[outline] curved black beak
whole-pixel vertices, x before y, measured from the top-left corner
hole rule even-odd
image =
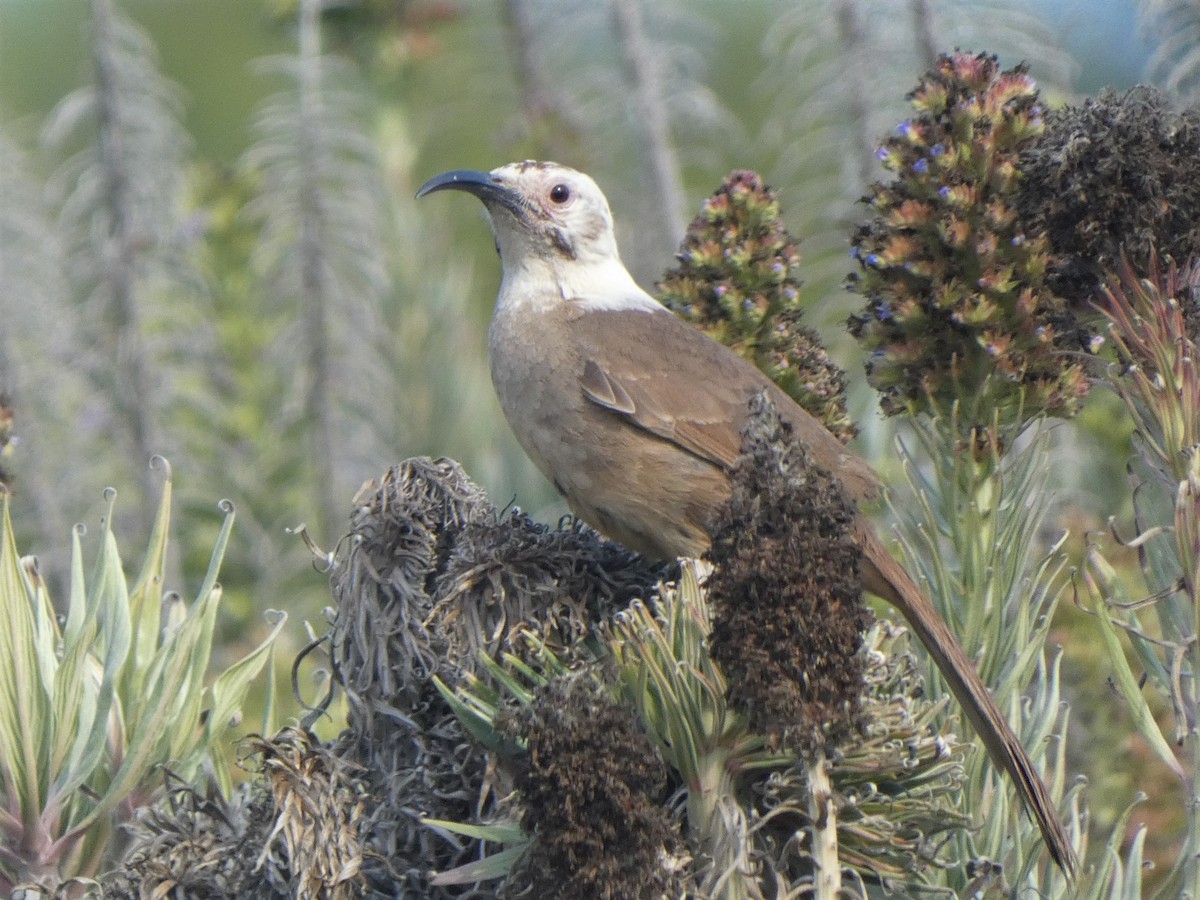
[[[421,186],[415,195],[418,199],[435,192],[449,189],[465,191],[477,197],[487,205],[497,204],[516,214],[527,213],[527,204],[519,194],[497,182],[490,173],[466,169],[459,169],[445,172],[430,179]]]

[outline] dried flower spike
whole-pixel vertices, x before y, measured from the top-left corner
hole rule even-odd
[[[588,673],[556,678],[538,691],[531,705],[518,709],[504,727],[523,740],[529,751],[516,781],[523,809],[521,824],[532,840],[513,875],[513,896],[641,899],[662,897],[673,877],[667,865],[678,837],[661,800],[668,782],[665,766],[629,709],[621,705]]]
[[[1152,253],[1181,262],[1200,254],[1200,110],[1172,111],[1168,98],[1156,88],[1141,85],[1122,94],[1106,89],[1096,98],[1046,112],[1044,136],[1021,152],[1017,210],[1030,229],[1047,234],[1054,256],[1046,277],[1050,287],[1082,312],[1089,312],[1105,273],[1118,270],[1123,256],[1137,272],[1149,272]]]
[[[810,760],[814,752],[844,742],[858,726],[865,666],[860,639],[872,616],[862,600],[861,552],[851,537],[856,508],[833,477],[810,460],[764,393],[752,400],[752,416],[743,433],[743,453],[733,472],[733,495],[722,511],[709,557],[716,567],[708,585],[713,605],[712,656],[729,678],[731,702],[748,709],[752,729],[778,736]]]

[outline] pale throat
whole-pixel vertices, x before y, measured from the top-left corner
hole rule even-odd
[[[527,308],[542,308],[565,302],[578,303],[590,309],[620,310],[624,309],[661,310],[662,306],[638,286],[614,250],[610,253],[583,253],[573,259],[554,253],[525,252],[509,254],[515,258],[505,260],[502,248],[502,279],[498,301],[501,306],[521,306]],[[552,284],[555,290],[547,290]]]

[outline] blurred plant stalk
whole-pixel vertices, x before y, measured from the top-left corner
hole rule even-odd
[[[1066,584],[1062,539],[1047,548],[1040,545],[1041,526],[1049,504],[1047,438],[1041,420],[1004,422],[996,409],[988,428],[963,425],[954,406],[944,415],[919,415],[911,424],[917,447],[899,446],[914,504],[906,497],[894,503],[907,565],[918,577],[972,659],[1056,798],[1064,797],[1066,716],[1059,690],[1059,654],[1048,659],[1044,648],[1051,621]],[[978,828],[956,833],[959,860],[985,859],[998,864],[993,875],[1033,889],[1048,897],[1071,895],[1069,885],[1056,867],[1036,865],[1043,852],[1037,831],[1015,801],[1006,782],[981,752],[967,760],[963,806],[971,810]],[[1086,846],[1086,821],[1073,803],[1067,828],[1082,859]],[[939,675],[929,672],[934,698],[947,694]]]
[[[1200,670],[1200,442],[1200,378],[1195,367],[1200,356],[1200,322],[1196,302],[1197,264],[1162,266],[1153,258],[1143,278],[1128,263],[1106,284],[1101,305],[1119,360],[1109,368],[1107,381],[1126,406],[1135,424],[1136,461],[1130,465],[1136,533],[1125,545],[1136,549],[1146,590],[1144,597],[1131,599],[1095,543],[1089,544],[1083,567],[1084,581],[1114,668],[1114,681],[1129,705],[1134,723],[1156,755],[1180,778],[1186,792],[1187,834],[1175,867],[1158,895],[1200,897],[1200,731],[1200,699],[1194,674]],[[1143,688],[1148,682],[1172,705],[1175,730],[1169,740],[1156,720]],[[1125,634],[1142,671],[1135,673],[1118,637]]]
[[[112,845],[114,825],[126,821],[157,792],[165,767],[186,782],[208,768],[227,795],[233,785],[224,748],[248,687],[270,659],[273,642],[287,617],[281,613],[263,642],[205,686],[221,589],[216,579],[234,520],[232,505],[224,504],[225,520],[196,600],[190,605],[163,590],[172,485],[168,471],[144,563],[132,586],[128,585],[111,525],[116,494],[110,490],[97,559],[85,579],[81,527],[74,529],[66,617],[60,622],[35,558],[18,555],[6,491],[0,497],[0,665],[0,889],[5,895],[23,883],[52,891],[65,881],[95,876]]]

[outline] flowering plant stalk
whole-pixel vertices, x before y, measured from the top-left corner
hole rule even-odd
[[[1156,755],[1182,782],[1187,833],[1175,866],[1159,895],[1200,897],[1200,779],[1195,775],[1200,758],[1200,696],[1193,673],[1200,671],[1200,456],[1200,380],[1200,322],[1196,302],[1197,265],[1163,267],[1153,258],[1143,279],[1127,264],[1105,287],[1101,304],[1119,360],[1108,371],[1107,381],[1126,406],[1134,422],[1137,457],[1130,467],[1134,501],[1134,537],[1122,541],[1114,524],[1113,537],[1137,551],[1145,590],[1142,597],[1130,597],[1096,541],[1089,542],[1082,572],[1085,593],[1108,649],[1116,684],[1127,703],[1135,725]],[[1145,687],[1170,703],[1175,726],[1168,738],[1154,716]],[[1125,656],[1119,636],[1128,638],[1139,673]]]
[[[1081,858],[1086,848],[1086,819],[1076,790],[1066,796],[1065,743],[1068,713],[1059,693],[1059,653],[1049,655],[1044,648],[1052,616],[1066,585],[1062,539],[1047,549],[1037,544],[1048,502],[1046,432],[1035,424],[1005,430],[994,417],[987,444],[974,443],[966,453],[955,407],[945,414],[918,418],[911,424],[917,447],[899,446],[911,495],[893,506],[900,520],[900,539],[908,562],[969,655],[1036,764],[1067,820],[1068,832]],[[955,834],[957,859],[974,862],[975,876],[969,870],[949,879],[951,887],[964,888],[973,880],[994,878],[1001,884],[1031,888],[1048,897],[1069,895],[1069,885],[1061,872],[1049,863],[1038,865],[1043,856],[1038,830],[1022,812],[1001,772],[997,772],[982,752],[969,757],[963,787],[964,803],[978,827]],[[934,696],[946,694],[936,670],[929,673]]]
[[[1059,694],[1059,654],[1044,649],[1051,618],[1067,584],[1061,539],[1046,546],[1039,535],[1049,500],[1046,418],[1074,416],[1091,383],[1085,375],[1088,327],[1048,278],[1065,263],[1051,236],[1031,215],[1021,185],[1047,127],[1036,86],[1022,68],[1005,71],[987,54],[942,55],[909,96],[914,112],[881,147],[878,156],[890,178],[871,187],[871,217],[852,237],[860,270],[849,283],[868,303],[849,325],[869,354],[867,373],[886,415],[905,416],[909,444],[899,446],[910,494],[894,505],[906,560],[978,668],[1049,786],[1081,859],[1087,846],[1087,815],[1080,788],[1066,789],[1065,742],[1068,714]],[[947,873],[945,884],[965,895],[1027,893],[1043,896],[1139,896],[1141,842],[1135,839],[1123,860],[1117,850],[1125,828],[1123,819],[1085,885],[1073,886],[1044,859],[1036,833],[1012,799],[1011,789],[980,752],[968,761],[963,802],[977,826],[953,836],[954,856],[966,865]],[[929,673],[936,694],[944,693],[937,673]]]

